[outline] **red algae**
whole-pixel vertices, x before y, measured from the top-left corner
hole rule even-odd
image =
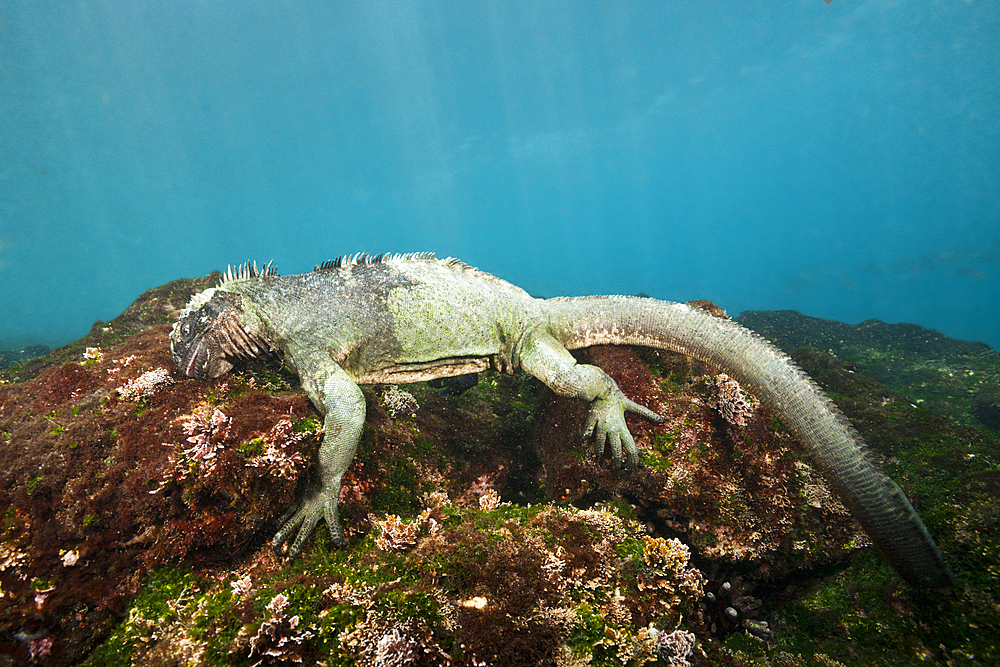
[[[46,369],[27,383],[0,386],[0,429],[6,438],[0,451],[0,497],[7,511],[2,540],[12,566],[3,570],[0,622],[7,636],[44,631],[60,638],[52,647],[51,661],[83,651],[104,631],[135,592],[143,571],[155,565],[187,558],[192,551],[205,551],[199,559],[233,555],[253,543],[264,520],[282,510],[293,498],[298,476],[276,480],[266,472],[245,466],[237,447],[255,437],[266,438],[281,419],[298,421],[316,412],[301,394],[269,395],[233,379],[245,393],[224,406],[235,418],[217,478],[202,478],[168,493],[155,493],[169,467],[169,457],[186,443],[180,423],[226,384],[200,383],[171,375],[168,327],[160,326],[137,334],[119,347],[87,354],[91,358]],[[126,400],[119,390],[131,381],[146,392],[135,400]],[[314,437],[294,442],[304,462],[315,445]],[[158,368],[163,381],[137,385],[133,382]],[[16,656],[24,647],[0,641],[0,650]],[[53,589],[39,602],[38,587]],[[66,553],[74,554],[71,567],[62,562]]]
[[[716,373],[706,366],[669,352],[641,352],[654,360],[664,376],[685,378],[681,392],[669,395],[655,381],[639,352],[624,348],[592,348],[584,353],[588,361],[605,369],[624,391],[666,418],[659,425],[632,417],[627,417],[645,466],[634,474],[615,470],[605,461],[595,461],[569,424],[583,418],[585,409],[574,402],[550,394],[540,415],[535,438],[548,453],[543,457],[549,498],[583,505],[599,500],[617,500],[630,504],[641,519],[668,535],[683,535],[700,557],[743,563],[750,570],[754,563],[768,562],[767,578],[784,575],[792,568],[807,567],[842,555],[849,542],[865,543],[859,528],[827,489],[824,480],[810,468],[793,437],[775,429],[769,414],[764,409],[753,410],[742,427],[729,423],[711,403]],[[822,537],[815,539],[815,524],[823,525]],[[804,499],[810,493],[813,503]]]
[[[455,397],[421,385],[402,388],[418,408],[390,414],[380,388],[364,388],[368,415],[357,457],[345,476],[340,506],[350,545],[334,551],[321,527],[295,565],[274,556],[266,540],[312,470],[322,419],[280,367],[244,368],[210,383],[192,380],[173,370],[164,320],[199,281],[147,295],[128,310],[131,319],[102,327],[29,380],[0,385],[0,499],[5,513],[0,542],[0,655],[16,663],[68,665],[121,652],[136,664],[266,664],[273,658],[307,664],[372,664],[405,658],[423,664],[643,664],[665,659],[694,665],[751,663],[720,645],[731,634],[773,643],[766,592],[817,569],[837,565],[866,540],[789,434],[745,391],[721,380],[717,370],[675,353],[605,346],[575,352],[580,359],[604,368],[630,398],[664,416],[662,424],[627,416],[643,465],[634,472],[614,468],[609,457],[598,460],[580,436],[587,406],[554,395],[532,378],[483,374],[478,385]],[[920,612],[912,597],[890,589],[883,602],[902,615]],[[971,542],[976,524],[971,514],[963,524]],[[731,405],[719,409],[723,384]]]

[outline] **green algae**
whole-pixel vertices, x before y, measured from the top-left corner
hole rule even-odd
[[[805,316],[793,311],[745,311],[737,320],[770,340],[787,352],[808,346],[823,350],[854,363],[860,371],[912,402],[961,424],[986,428],[1000,436],[1000,423],[987,419],[987,414],[1000,415],[996,407],[1000,402],[1000,354],[982,343],[958,341],[912,324],[888,324],[875,319],[852,325]]]
[[[918,592],[901,587],[893,574],[875,554],[866,554],[854,560],[846,570],[822,581],[801,599],[784,604],[774,613],[772,625],[777,631],[766,648],[769,659],[783,653],[803,655],[823,654],[846,665],[857,664],[895,666],[914,666],[935,663],[953,665],[974,665],[997,664],[997,625],[994,613],[985,613],[969,591],[948,595]],[[759,664],[780,664],[769,660],[761,660]]]
[[[997,639],[1000,635],[998,616],[1000,541],[997,530],[1000,519],[987,495],[996,489],[998,440],[980,431],[959,425],[896,397],[886,401],[887,389],[862,377],[848,365],[816,350],[799,350],[795,358],[823,386],[838,386],[843,394],[841,406],[876,452],[890,458],[888,467],[910,496],[956,572],[960,586],[944,595],[905,588],[877,554],[867,552],[851,560],[847,569],[817,580],[803,594],[787,591],[792,598],[773,611],[774,638],[752,663],[780,665],[775,656],[797,656],[801,665],[819,664],[809,655],[822,655],[845,664],[920,665],[936,662],[952,665],[992,664],[998,660]],[[747,638],[732,640],[742,647]]]
[[[192,600],[192,593],[200,591],[203,583],[198,577],[185,568],[163,568],[151,574],[132,602],[126,619],[81,665],[96,667],[125,667],[131,665],[135,644],[156,625],[166,625],[177,619],[179,608]]]
[[[253,590],[245,599],[224,581],[199,576],[184,568],[164,567],[153,572],[133,600],[125,619],[84,665],[125,665],[158,655],[157,642],[171,641],[172,654],[191,646],[201,664],[250,665],[247,655],[231,653],[241,638],[257,633],[266,619],[275,616],[268,610],[280,593],[286,601],[281,613],[286,617],[295,616],[310,635],[302,656],[323,656],[325,664],[354,665],[358,655],[349,638],[391,627],[422,628],[424,641],[450,652],[454,659],[478,650],[470,635],[456,634],[452,618],[462,604],[477,604],[487,618],[508,613],[539,596],[563,607],[568,624],[561,632],[573,653],[598,665],[641,664],[618,659],[623,646],[632,646],[645,631],[641,627],[609,619],[606,608],[620,598],[619,591],[635,590],[635,572],[644,567],[642,539],[634,535],[621,543],[615,568],[596,585],[571,584],[574,594],[562,603],[539,559],[549,549],[591,549],[606,537],[586,522],[598,520],[610,526],[624,526],[613,514],[581,515],[574,510],[545,507],[520,508],[504,504],[490,511],[450,507],[451,519],[435,536],[426,536],[413,551],[387,552],[376,549],[370,536],[347,550],[330,550],[325,540],[316,540],[296,563],[253,582]],[[538,651],[552,651],[551,632],[540,619]],[[495,576],[508,577],[509,592],[490,583]],[[491,651],[504,651],[487,637]]]

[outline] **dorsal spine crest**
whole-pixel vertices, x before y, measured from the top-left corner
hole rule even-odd
[[[244,264],[234,267],[229,265],[218,286],[222,286],[232,282],[242,281],[260,277],[276,277],[279,275],[272,265],[273,261],[270,261],[259,270],[255,261],[247,260]]]
[[[332,260],[327,260],[314,267],[314,272],[319,272],[347,268],[358,265],[379,264],[386,264],[396,262],[421,261],[434,261],[462,268],[470,268],[459,260],[451,257],[440,260],[436,259],[433,252],[415,252],[411,253],[384,253],[373,255],[369,253],[356,253],[352,255],[344,255]]]

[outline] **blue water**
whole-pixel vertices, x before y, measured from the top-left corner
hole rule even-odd
[[[0,349],[35,342],[65,344],[119,313],[143,290],[179,277],[195,277],[249,258],[274,261],[281,273],[297,273],[343,253],[429,250],[460,258],[541,295],[644,292],[668,300],[710,299],[730,311],[789,308],[851,323],[870,318],[911,322],[1000,348],[1000,3],[984,0],[824,0],[593,2],[574,0],[418,1],[242,0],[0,0]]]

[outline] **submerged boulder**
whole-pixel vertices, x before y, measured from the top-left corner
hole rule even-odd
[[[168,326],[190,295],[215,281],[213,276],[152,289],[111,324],[98,323],[86,339],[5,371],[0,389],[0,630],[0,664],[300,664],[433,665],[849,664],[893,651],[896,665],[995,652],[991,629],[998,571],[996,438],[922,411],[833,355],[809,349],[796,353],[800,363],[830,390],[919,509],[964,583],[952,598],[908,590],[868,547],[866,538],[791,437],[746,389],[702,363],[662,351],[608,346],[579,351],[580,358],[604,368],[630,397],[666,417],[659,425],[628,417],[644,465],[630,473],[595,458],[580,437],[586,406],[556,396],[531,377],[487,374],[455,391],[421,385],[365,388],[368,416],[358,454],[344,480],[340,512],[351,544],[335,550],[322,525],[297,562],[288,565],[266,543],[311,470],[323,423],[291,374],[278,363],[245,367],[209,383],[189,379],[172,368]],[[871,635],[876,618],[883,641]]]

